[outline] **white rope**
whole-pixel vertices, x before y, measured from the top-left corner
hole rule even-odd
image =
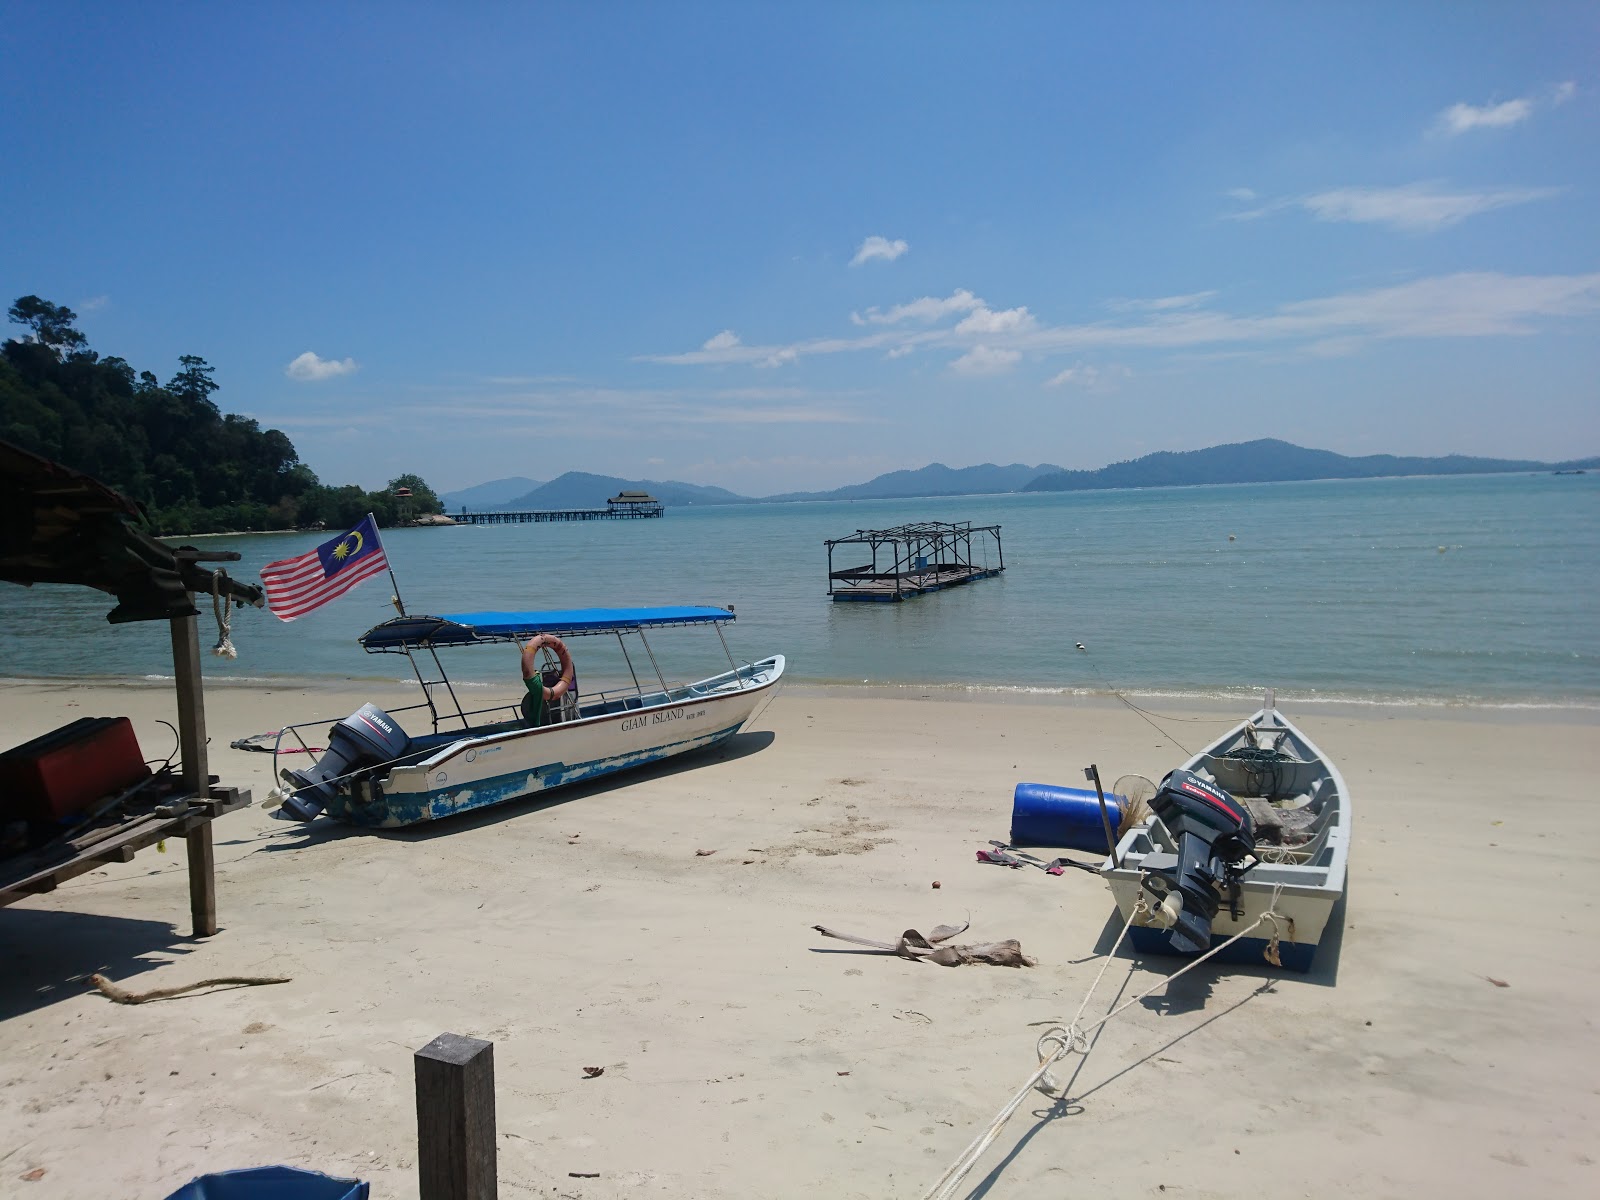
[[[220,658],[237,659],[237,651],[230,640],[231,620],[228,601],[221,595],[221,580],[226,577],[224,571],[219,569],[213,573],[212,588],[213,607],[218,627],[219,637],[212,649],[212,654]]]
[[[1086,1054],[1089,1046],[1089,1035],[1121,1013],[1157,990],[1168,985],[1267,921],[1272,923],[1273,931],[1266,953],[1267,960],[1278,966],[1279,919],[1287,921],[1274,911],[1284,885],[1276,884],[1267,910],[1252,923],[1170,975],[1166,976],[1087,1026],[1078,1023],[1129,929],[1140,915],[1149,911],[1141,894],[1136,900],[1134,908],[1068,1027],[1053,1027],[1040,1036],[1037,1047],[1041,1062],[1024,1084],[925,1195],[923,1200],[948,1200],[1031,1091],[1044,1080],[1051,1089],[1057,1086],[1049,1078],[1049,1068],[1071,1052]],[[1054,1043],[1055,1049],[1045,1054],[1046,1043]]]

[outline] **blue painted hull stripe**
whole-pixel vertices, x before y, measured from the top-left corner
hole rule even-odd
[[[348,823],[372,827],[401,827],[511,801],[635,767],[648,765],[684,753],[713,746],[734,735],[746,718],[717,732],[637,752],[573,765],[556,763],[526,768],[479,781],[420,792],[388,795],[369,805],[356,804],[342,794],[326,815]],[[538,776],[538,786],[528,788],[529,776]],[[457,798],[467,793],[465,801]]]

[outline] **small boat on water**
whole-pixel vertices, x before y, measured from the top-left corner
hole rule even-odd
[[[310,821],[322,813],[351,824],[381,827],[406,826],[528,796],[722,743],[736,734],[781,679],[786,662],[780,654],[755,662],[736,662],[721,631],[735,613],[716,607],[660,607],[398,617],[372,628],[358,640],[369,653],[405,654],[422,688],[423,702],[385,711],[370,703],[329,728],[328,719],[298,722],[278,731],[273,762],[281,783],[270,798],[280,819]],[[563,662],[546,667],[542,679],[553,684],[556,670],[575,683],[565,639],[615,638],[632,685],[578,695],[574,687],[531,722],[517,699],[468,712],[439,660],[439,650],[488,645],[518,645],[538,636],[561,647]],[[646,632],[677,627],[710,628],[722,645],[730,670],[688,683],[669,684]],[[313,768],[288,768],[288,755],[308,752],[325,737],[327,750]],[[430,726],[425,732],[407,733],[401,720]]]
[[[1350,798],[1343,778],[1323,752],[1277,711],[1270,691],[1261,709],[1166,777],[1150,802],[1150,813],[1127,830],[1102,868],[1124,920],[1133,919],[1127,935],[1140,953],[1195,955],[1249,927],[1270,909],[1282,917],[1277,952],[1284,968],[1309,971],[1337,902],[1345,892],[1351,822]],[[1268,921],[1217,956],[1227,961],[1261,963],[1274,928]]]

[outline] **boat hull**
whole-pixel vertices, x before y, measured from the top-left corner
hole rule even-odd
[[[1287,730],[1306,768],[1306,778],[1322,777],[1328,794],[1322,801],[1328,812],[1304,862],[1260,862],[1241,879],[1237,918],[1224,903],[1212,923],[1211,947],[1220,946],[1254,924],[1269,910],[1281,917],[1277,950],[1282,968],[1303,972],[1312,969],[1318,949],[1327,938],[1334,913],[1345,892],[1351,824],[1350,796],[1340,773],[1317,747],[1274,709],[1262,710],[1184,764],[1189,771],[1217,766],[1215,755],[1231,746],[1255,726]],[[1190,958],[1171,949],[1167,931],[1138,908],[1144,855],[1160,850],[1149,819],[1126,832],[1118,844],[1118,866],[1108,858],[1101,867],[1123,921],[1131,921],[1128,937],[1137,953]],[[1265,921],[1215,956],[1226,962],[1265,965],[1274,927]]]
[[[729,683],[714,678],[682,690],[683,698],[553,725],[461,737],[418,762],[392,769],[388,774],[340,793],[325,812],[335,819],[360,826],[390,828],[409,826],[528,797],[720,745],[735,735],[781,679],[785,660],[779,655],[755,665],[755,675]]]

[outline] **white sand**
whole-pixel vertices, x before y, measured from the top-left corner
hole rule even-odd
[[[1007,703],[813,694],[790,688],[735,750],[436,827],[385,835],[275,823],[255,807],[216,824],[221,934],[191,942],[182,846],[97,872],[0,912],[0,1196],[159,1200],[199,1172],[282,1162],[371,1179],[375,1197],[416,1196],[412,1052],[445,1030],[494,1040],[502,1196],[920,1197],[1030,1072],[1039,1030],[1074,1013],[1118,925],[1098,879],[977,865],[973,850],[1006,835],[1015,781],[1079,784],[1083,764],[1158,777],[1182,756],[1134,714],[1110,702]],[[1307,977],[1225,967],[1180,981],[1109,1025],[1086,1059],[1067,1063],[1069,1105],[1034,1096],[967,1180],[981,1195],[1379,1196],[1594,1194],[1600,1187],[1600,1056],[1596,1036],[1600,744],[1593,715],[1307,707],[1281,706],[1340,763],[1357,804],[1347,925],[1337,957]],[[167,753],[171,695],[162,688],[0,684],[6,745],[83,715],[129,714],[149,755]],[[271,759],[225,749],[228,741],[302,715],[342,716],[366,696],[215,688],[207,693],[213,771],[264,796]],[[850,952],[810,931],[816,922],[881,937],[970,915],[972,941],[1019,937],[1037,968],[942,967]],[[84,989],[93,970],[140,990],[231,974],[287,974],[294,982],[123,1007]],[[1090,1015],[1157,979],[1142,964],[1114,961]],[[1243,713],[1217,710],[1166,727],[1193,747]]]

